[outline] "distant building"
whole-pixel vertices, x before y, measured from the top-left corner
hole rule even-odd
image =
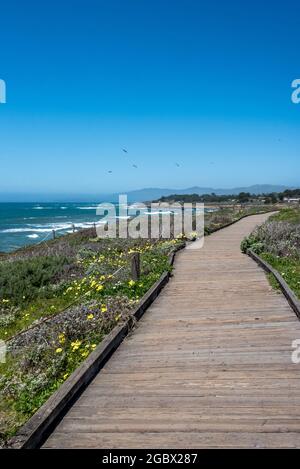
[[[298,204],[300,203],[300,198],[294,198],[284,197],[283,201],[287,203],[295,204],[299,203]]]

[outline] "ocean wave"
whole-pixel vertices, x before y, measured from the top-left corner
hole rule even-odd
[[[39,235],[35,233],[33,234],[27,235],[28,238],[30,238],[34,239],[39,238]]]
[[[91,228],[95,225],[105,223],[105,221],[99,221],[93,222],[83,222],[75,223],[77,222],[59,223],[37,224],[27,224],[20,227],[9,228],[0,230],[0,233],[49,233],[53,231],[53,230],[58,231],[64,231],[73,232],[73,225],[76,230],[81,229]]]
[[[72,226],[71,222],[70,224],[56,224],[54,223],[50,225],[29,225],[21,227],[4,229],[0,231],[2,233],[23,233],[32,232],[45,233],[50,232],[54,229],[55,230],[64,230],[68,229]]]

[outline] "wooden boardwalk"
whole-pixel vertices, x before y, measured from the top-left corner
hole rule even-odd
[[[252,259],[240,253],[240,240],[266,219],[267,215],[257,215],[243,220],[206,238],[204,248],[200,250],[184,250],[176,256],[174,276],[143,317],[134,331],[123,343],[57,427],[44,446],[48,448],[179,448],[300,447],[300,366],[291,363],[292,341],[300,337],[300,324],[283,295],[272,290],[264,273]]]

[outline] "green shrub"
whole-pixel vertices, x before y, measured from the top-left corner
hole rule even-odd
[[[54,256],[46,256],[44,257],[36,257],[20,260],[8,262],[8,261],[0,263],[0,301],[7,300],[14,304],[19,305],[34,299],[41,293],[41,289],[44,289],[44,294],[47,294],[47,287],[52,283],[57,282],[60,272],[61,274],[68,263],[68,259],[64,257]]]

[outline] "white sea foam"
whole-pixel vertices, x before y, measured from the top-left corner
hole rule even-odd
[[[39,238],[39,235],[35,233],[33,234],[27,235],[28,238],[30,238],[34,239]]]
[[[19,227],[4,229],[0,230],[0,233],[49,233],[53,231],[53,230],[58,231],[73,232],[73,224],[76,230],[81,229],[90,228],[96,224],[106,223],[102,220],[94,222],[82,222],[78,223],[74,222],[62,223],[35,224],[27,224]]]
[[[49,232],[53,230],[48,228],[43,229],[29,228],[24,227],[22,228],[13,228],[1,230],[1,233],[18,233],[35,232]]]
[[[17,233],[36,232],[43,233],[51,232],[53,229],[58,230],[63,230],[70,229],[71,223],[65,224],[58,224],[52,223],[54,224],[42,225],[27,225],[22,227],[5,229],[0,231],[0,232],[5,233]]]

